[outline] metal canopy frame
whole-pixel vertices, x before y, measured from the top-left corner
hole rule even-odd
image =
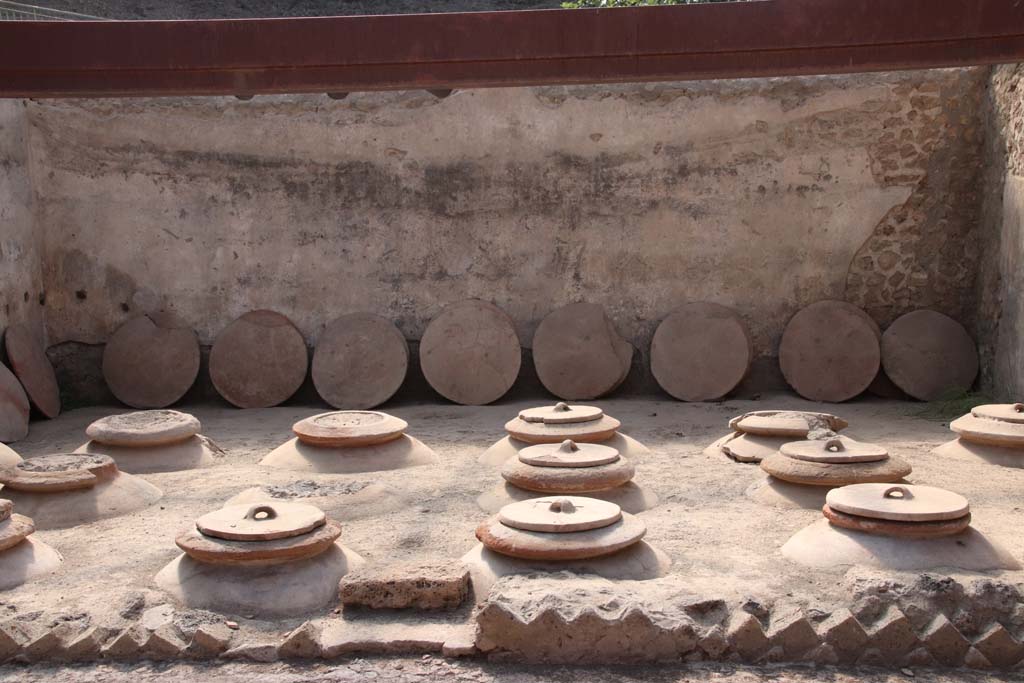
[[[219,95],[518,86],[527,85],[632,82],[881,71],[1024,61],[1024,2],[1020,0],[755,0],[744,2],[632,8],[197,21],[0,22],[0,97]]]

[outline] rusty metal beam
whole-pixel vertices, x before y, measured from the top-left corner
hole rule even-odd
[[[323,92],[421,88],[432,89],[550,84],[601,83],[879,71],[1024,61],[1024,0],[757,0],[745,2],[598,10],[563,10],[283,19],[105,22],[0,22],[0,97],[114,96]]]

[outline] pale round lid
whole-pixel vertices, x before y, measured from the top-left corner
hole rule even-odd
[[[784,444],[780,447],[780,453],[788,457],[804,461],[835,464],[882,461],[888,459],[889,455],[885,448],[875,444],[863,443],[844,436],[838,436],[827,439],[797,441]]]
[[[87,427],[86,434],[91,440],[112,445],[141,445],[167,443],[184,440],[196,435],[201,431],[201,422],[192,415],[174,410],[165,409],[130,412],[108,416],[95,421]]]
[[[400,418],[382,412],[372,411],[333,411],[312,416],[293,424],[293,431],[298,437],[316,440],[328,440],[332,439],[349,440],[375,439],[387,440],[403,433],[408,428],[408,423]]]
[[[231,505],[202,516],[196,522],[196,528],[204,535],[228,540],[247,541],[261,541],[288,538],[305,534],[326,523],[326,515],[318,508],[308,504],[279,502]]]
[[[16,464],[15,468],[20,471],[34,473],[58,473],[82,471],[91,471],[114,467],[115,463],[111,457],[103,454],[79,453],[64,453],[27,458]]]
[[[523,410],[519,414],[519,418],[527,422],[550,424],[567,424],[587,422],[599,420],[604,414],[602,409],[594,406],[580,405],[571,405],[563,402],[559,402],[552,406],[547,406]]]
[[[618,461],[620,457],[619,451],[614,448],[598,444],[586,443],[577,443],[570,439],[567,439],[560,444],[542,444],[528,447],[521,450],[518,455],[519,460],[525,464],[534,466],[547,467],[584,468],[604,465]]]
[[[978,406],[972,409],[971,413],[976,417],[1012,423],[1024,423],[1024,403],[1014,403],[1012,404],[990,404]]]
[[[831,490],[826,497],[826,504],[834,510],[860,516],[895,521],[921,522],[957,519],[969,513],[969,503],[965,497],[947,490],[925,486],[876,483],[850,485]]]
[[[551,496],[512,503],[503,507],[498,514],[499,521],[506,526],[521,530],[556,533],[567,533],[604,528],[613,524],[621,519],[622,515],[620,507],[613,503],[586,497],[574,496]]]
[[[800,411],[778,411],[768,410],[750,412],[732,419],[729,424],[730,428],[742,432],[765,435],[792,436],[806,436],[809,431],[815,428],[828,429],[834,431],[839,431],[847,426],[846,421],[834,415],[823,413]]]

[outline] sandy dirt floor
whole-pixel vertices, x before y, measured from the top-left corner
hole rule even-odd
[[[486,515],[476,505],[476,496],[502,482],[497,468],[477,464],[478,455],[503,435],[502,425],[521,409],[544,401],[470,407],[445,404],[405,404],[383,408],[409,421],[409,433],[436,450],[441,462],[418,468],[351,475],[309,475],[259,468],[263,455],[289,438],[292,423],[326,408],[312,406],[243,411],[220,405],[183,406],[202,420],[204,433],[226,451],[213,468],[144,476],[166,494],[159,503],[138,513],[68,529],[36,532],[38,537],[63,552],[66,561],[60,572],[3,594],[0,609],[8,613],[89,614],[95,623],[117,623],[120,614],[138,610],[140,595],[147,607],[167,601],[152,582],[156,572],[179,553],[173,539],[200,515],[218,507],[241,490],[258,485],[292,485],[299,479],[334,485],[339,497],[372,484],[382,489],[374,500],[342,508],[343,543],[370,561],[458,559],[476,544],[472,531]],[[665,551],[672,559],[671,573],[685,577],[697,594],[766,600],[784,596],[810,607],[848,602],[861,569],[808,570],[784,560],[778,549],[793,533],[821,517],[819,511],[766,508],[745,497],[744,490],[763,475],[758,467],[703,453],[704,448],[727,431],[727,419],[747,411],[773,408],[827,410],[849,420],[848,434],[884,445],[915,467],[908,480],[957,490],[971,500],[974,526],[1000,542],[1017,557],[1024,557],[1024,539],[1019,530],[1024,471],[965,460],[951,461],[932,455],[929,450],[951,438],[946,423],[920,417],[921,404],[871,399],[826,406],[779,394],[759,400],[701,404],[639,398],[594,402],[623,423],[622,431],[644,443],[652,453],[637,460],[636,481],[655,490],[662,502],[641,515],[648,525],[647,541]],[[25,457],[71,451],[84,442],[84,428],[94,419],[125,408],[95,407],[71,411],[52,421],[33,422],[29,438],[12,446]],[[286,632],[301,620],[249,625]],[[1015,583],[1024,581],[1024,572],[998,572],[991,574]],[[972,574],[952,574],[969,581]]]

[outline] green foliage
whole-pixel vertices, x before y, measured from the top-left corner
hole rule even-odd
[[[939,399],[926,404],[918,413],[919,416],[927,419],[938,420],[945,422],[970,412],[972,408],[982,404],[991,403],[992,398],[983,394],[959,390],[951,390],[942,395]]]
[[[627,7],[669,5],[695,4],[709,2],[723,2],[732,0],[572,0],[574,1],[563,2],[562,7],[566,9],[595,8]]]

